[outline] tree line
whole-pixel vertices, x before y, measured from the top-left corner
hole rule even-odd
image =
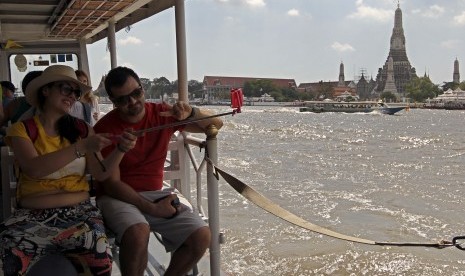
[[[244,97],[260,97],[266,93],[273,97],[276,101],[285,102],[309,100],[314,100],[316,97],[331,98],[334,92],[332,85],[321,81],[317,89],[316,93],[310,93],[300,92],[293,87],[288,87],[284,88],[274,85],[271,80],[258,79],[258,80],[249,81],[244,83],[243,91]],[[454,90],[458,88],[465,90],[465,81],[460,83],[448,82],[444,82],[441,84],[435,84],[427,77],[414,77],[405,87],[406,94],[413,102],[425,102],[427,98],[432,98],[436,97],[449,89]],[[146,78],[141,78],[141,82],[146,94],[147,98],[159,99],[164,95],[172,96],[173,94],[178,92],[178,80],[171,81],[164,77],[159,77],[151,80]],[[188,87],[189,95],[192,99],[204,97],[204,87],[203,82],[195,80],[188,80]],[[395,95],[390,92],[385,92],[380,95],[380,98],[387,99],[395,99]],[[229,98],[229,93],[225,93],[220,97]]]

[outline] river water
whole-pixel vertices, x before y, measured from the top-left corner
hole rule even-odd
[[[244,107],[242,113],[224,118],[225,124],[218,135],[220,167],[243,181],[278,204],[310,222],[344,234],[379,241],[418,242],[435,242],[465,234],[464,208],[465,176],[465,133],[464,129],[465,111],[412,110],[391,116],[382,114],[300,113],[297,108],[269,107]],[[222,246],[222,270],[229,275],[465,275],[465,252],[452,247],[443,249],[404,247],[386,247],[358,244],[328,237],[299,228],[279,219],[257,207],[235,192],[225,181],[220,180],[220,223],[227,240]],[[208,107],[217,112],[231,111],[226,107]]]

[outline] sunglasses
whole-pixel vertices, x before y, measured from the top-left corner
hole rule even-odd
[[[127,105],[129,103],[130,99],[130,98],[135,99],[139,99],[142,95],[144,91],[142,87],[140,85],[139,87],[133,90],[130,94],[122,96],[116,97],[117,98],[111,97],[112,102],[116,105],[121,106]]]
[[[57,85],[59,89],[61,95],[69,97],[70,95],[74,94],[74,95],[77,101],[78,100],[81,98],[81,90],[79,89],[75,89],[68,84],[66,83],[55,83],[56,87]]]

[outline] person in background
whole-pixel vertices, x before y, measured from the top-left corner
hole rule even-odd
[[[0,84],[2,88],[3,94],[2,100],[3,108],[4,108],[13,100],[15,96],[14,94],[16,90],[15,86],[9,81],[1,81]]]
[[[83,113],[78,113],[79,111],[75,111],[72,109],[72,115],[79,114],[85,114],[85,119],[89,118],[91,126],[95,125],[96,121],[99,119],[99,115],[100,111],[98,104],[98,98],[93,94],[91,90],[90,90],[85,93],[81,97],[80,101],[82,104],[83,109],[84,107]],[[79,80],[88,86],[89,79],[87,73],[81,70],[76,70],[75,72]],[[74,109],[78,107],[73,107]]]
[[[36,270],[36,275],[64,275],[61,273],[37,272],[37,267],[45,270],[54,268],[54,262],[44,266],[42,260],[54,255],[64,256],[70,261],[79,275],[110,275],[112,261],[110,247],[107,240],[100,211],[89,200],[89,184],[86,177],[86,170],[92,174],[95,179],[102,181],[112,175],[125,154],[135,146],[137,137],[124,130],[118,137],[118,146],[102,160],[100,150],[112,144],[111,134],[95,134],[92,128],[81,120],[69,115],[70,108],[80,97],[82,92],[91,88],[78,80],[72,67],[61,65],[54,65],[45,69],[41,75],[31,81],[26,87],[26,99],[30,105],[39,109],[39,114],[28,120],[13,124],[7,131],[6,142],[13,150],[20,172],[17,190],[17,199],[18,207],[12,217],[6,219],[0,226],[0,261],[1,275],[26,275],[32,270]]]
[[[220,118],[211,118],[190,124],[146,133],[138,138],[135,148],[126,154],[119,166],[109,178],[98,184],[104,194],[97,197],[97,206],[101,209],[107,226],[115,233],[120,244],[120,267],[123,275],[141,276],[147,265],[149,236],[151,229],[161,234],[166,250],[173,253],[170,263],[164,275],[186,275],[203,255],[210,244],[211,235],[208,226],[176,190],[163,188],[163,170],[170,140],[175,131],[204,132],[209,125],[214,124],[219,129],[223,124]],[[117,135],[127,128],[138,130],[167,124],[188,119],[207,117],[211,113],[191,106],[184,102],[179,102],[171,106],[167,104],[145,102],[144,93],[139,77],[133,70],[126,67],[117,67],[110,71],[105,80],[105,88],[115,108],[100,119],[95,126],[96,133],[112,133]],[[106,157],[116,146],[111,146],[101,151]],[[176,204],[179,198],[183,204]]]
[[[8,104],[4,109],[4,117],[0,119],[0,126],[7,126],[10,120],[12,124],[19,120],[23,113],[24,113],[32,107],[27,101],[25,96],[16,98]],[[41,75],[42,71],[29,71],[23,79],[21,86],[23,92],[25,94],[26,88],[30,81]]]

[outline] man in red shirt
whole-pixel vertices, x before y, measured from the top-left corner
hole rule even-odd
[[[207,225],[185,201],[181,205],[172,204],[180,195],[172,189],[163,189],[163,171],[169,143],[172,134],[179,130],[191,132],[204,132],[209,125],[213,124],[219,129],[223,124],[220,118],[211,118],[190,124],[147,133],[138,139],[135,147],[129,151],[119,144],[115,145],[120,151],[127,152],[118,169],[111,177],[101,184],[104,194],[97,198],[97,203],[103,214],[107,226],[115,232],[120,245],[120,262],[122,275],[142,275],[147,265],[148,252],[147,251],[150,231],[154,230],[162,235],[165,247],[168,252],[174,251],[165,275],[185,275],[201,258],[210,244],[210,231]],[[100,119],[94,128],[97,133],[112,133],[119,136],[126,129],[138,130],[185,120],[210,116],[210,113],[191,106],[184,102],[179,102],[171,106],[167,104],[146,103],[140,80],[134,71],[125,67],[116,67],[109,72],[105,80],[105,89],[116,108]],[[101,151],[104,156],[116,147],[112,146]]]

